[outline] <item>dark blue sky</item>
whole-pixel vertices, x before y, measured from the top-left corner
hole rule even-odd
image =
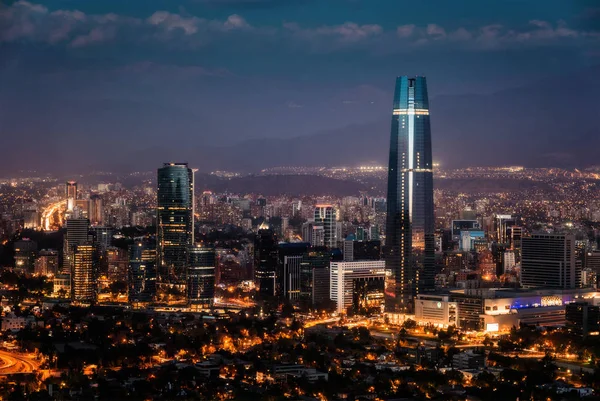
[[[431,96],[466,94],[489,94],[551,77],[577,73],[600,64],[600,5],[597,1],[535,0],[404,1],[400,0],[191,0],[187,1],[47,0],[40,2],[12,1],[0,8],[0,132],[4,141],[14,147],[11,164],[19,157],[49,158],[58,164],[68,156],[67,149],[87,156],[73,159],[75,166],[93,158],[118,162],[129,153],[137,153],[181,143],[185,148],[235,144],[250,138],[288,138],[377,121],[388,116],[394,77],[401,74],[427,74]]]

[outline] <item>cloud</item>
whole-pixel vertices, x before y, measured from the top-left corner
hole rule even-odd
[[[223,26],[226,30],[241,29],[245,29],[250,28],[250,25],[248,24],[244,18],[236,14],[234,14],[229,16],[227,20],[224,22]]]
[[[157,11],[146,20],[151,25],[159,26],[163,28],[167,31],[170,31],[178,29],[182,30],[186,35],[190,35],[196,33],[201,22],[200,18],[194,17],[185,18],[178,14],[174,14],[167,11]]]
[[[114,38],[116,34],[116,29],[111,26],[106,27],[97,27],[92,29],[88,34],[82,35],[77,36],[70,44],[71,47],[81,47],[104,42],[110,40]]]
[[[284,23],[284,28],[291,32],[297,37],[307,39],[315,39],[320,40],[320,38],[327,37],[334,38],[344,42],[356,42],[371,37],[379,35],[383,32],[383,28],[379,25],[375,24],[366,24],[362,25],[352,22],[345,22],[344,24],[338,25],[322,26],[315,28],[302,28],[298,23]]]
[[[413,35],[415,31],[416,25],[412,24],[407,25],[398,26],[397,29],[397,33],[398,37],[403,38],[407,38]]]
[[[600,33],[593,31],[579,31],[571,28],[562,20],[554,24],[543,20],[532,20],[525,26],[511,29],[501,24],[492,24],[470,29],[463,27],[451,30],[437,24],[432,23],[425,26],[403,25],[396,28],[396,35],[404,44],[421,45],[447,42],[462,43],[464,47],[474,49],[485,49],[489,50],[505,48],[513,46],[535,46],[556,44],[566,41],[578,39],[589,40],[600,40]]]

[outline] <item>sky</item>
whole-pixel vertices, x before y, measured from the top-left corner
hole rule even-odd
[[[405,1],[401,0],[66,0],[18,1],[0,4],[0,136],[11,152],[0,161],[4,171],[35,164],[36,168],[114,166],[125,162],[132,169],[134,158],[148,150],[157,159],[177,158],[179,148],[189,149],[217,149],[243,145],[245,141],[266,138],[280,140],[323,133],[388,118],[395,75],[427,75],[434,122],[436,97],[471,95],[485,96],[556,77],[588,71],[600,64],[600,3],[594,0],[456,0]],[[433,142],[445,127],[434,124]],[[389,136],[389,132],[377,133],[369,134]]]

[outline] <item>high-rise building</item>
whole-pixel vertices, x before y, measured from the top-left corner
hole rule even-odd
[[[179,294],[182,301],[186,293],[188,250],[194,243],[194,173],[186,163],[165,163],[163,167],[159,169],[157,175],[158,189],[157,194],[158,198],[157,207],[157,252],[158,290],[159,296],[170,289],[172,294],[174,289]]]
[[[311,301],[312,305],[318,306],[330,300],[330,281],[329,266],[331,257],[329,253],[325,251],[311,251],[303,255],[300,268],[300,297]]]
[[[282,277],[281,281],[283,285],[282,292],[284,298],[288,300],[295,301],[300,298],[301,288],[301,263],[303,259],[303,255],[295,255],[293,256],[284,256],[282,273]]]
[[[194,308],[207,308],[213,305],[215,293],[215,279],[216,253],[214,248],[197,246],[189,248],[188,257],[189,262],[187,292],[190,305]]]
[[[133,244],[129,248],[128,286],[129,302],[134,303],[152,301],[156,293],[156,242],[155,238],[148,238],[142,237],[135,239]]]
[[[58,251],[51,249],[44,249],[39,252],[39,256],[35,261],[35,274],[45,276],[49,276],[54,275],[58,273],[59,260]]]
[[[385,261],[372,261],[338,262],[332,261],[330,265],[330,299],[336,303],[338,313],[346,313],[350,307],[355,310],[366,308],[378,307],[383,305],[385,273]]]
[[[88,217],[92,226],[100,226],[103,224],[104,214],[102,196],[95,194],[91,195],[88,201],[89,202],[88,209]]]
[[[580,287],[580,265],[576,264],[575,236],[570,234],[532,234],[531,236],[522,238],[521,277],[521,285],[526,288],[560,288],[565,289],[576,288]]]
[[[272,229],[264,222],[259,228],[254,247],[255,259],[254,267],[255,271],[255,280],[261,294],[273,297],[276,293],[276,271],[278,263],[278,245],[276,237]]]
[[[22,270],[26,273],[34,273],[34,268],[35,260],[37,255],[38,247],[36,242],[28,238],[22,238],[24,239],[15,242],[14,245],[15,257],[14,255],[15,263],[15,267]]]
[[[68,181],[67,183],[66,181],[65,195],[67,202],[67,211],[71,213],[74,209],[76,205],[77,195],[77,183],[74,181]]]
[[[347,238],[343,244],[343,255],[344,261],[378,260],[381,258],[381,242],[373,240],[364,241],[360,240],[354,240],[351,238]]]
[[[316,205],[314,212],[314,222],[317,224],[322,224],[324,231],[324,245],[329,248],[333,248],[337,247],[338,243],[342,238],[338,236],[339,234],[336,209],[331,205]]]
[[[386,236],[386,267],[391,273],[386,286],[386,312],[400,312],[413,310],[415,296],[419,293],[434,290],[435,262],[432,153],[428,97],[425,77],[413,77],[401,76],[396,79],[392,118],[388,178]]]
[[[64,238],[63,255],[63,272],[68,273],[71,271],[72,261],[72,253],[75,246],[88,242],[91,238],[89,228],[89,220],[79,218],[68,218],[65,223],[66,227],[66,234]]]
[[[74,247],[72,255],[72,269],[71,273],[72,283],[71,287],[72,295],[72,300],[87,303],[96,301],[97,291],[97,254],[95,245],[91,242],[83,244],[79,244]]]
[[[303,241],[309,243],[314,247],[325,246],[324,227],[322,223],[307,222],[302,225],[302,237]]]
[[[304,242],[295,242],[291,243],[278,243],[278,266],[276,274],[276,294],[290,300],[298,299],[300,291],[300,264],[301,258],[308,250],[311,244]],[[300,257],[300,259],[293,259],[296,257]]]

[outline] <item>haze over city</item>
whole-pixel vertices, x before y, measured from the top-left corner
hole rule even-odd
[[[0,9],[0,127],[4,148],[12,150],[0,159],[0,167],[7,172],[21,171],[23,157],[28,159],[28,168],[51,172],[105,170],[123,172],[154,169],[157,160],[186,160],[203,172],[221,169],[248,172],[281,165],[331,166],[347,164],[350,156],[355,163],[387,163],[388,128],[393,79],[400,74],[426,75],[429,79],[434,137],[434,158],[446,167],[516,164],[534,167],[585,167],[596,164],[595,153],[600,135],[597,109],[600,102],[600,17],[595,0],[530,2],[498,1],[427,2],[344,0],[192,0],[179,2],[57,1],[6,1]]]

